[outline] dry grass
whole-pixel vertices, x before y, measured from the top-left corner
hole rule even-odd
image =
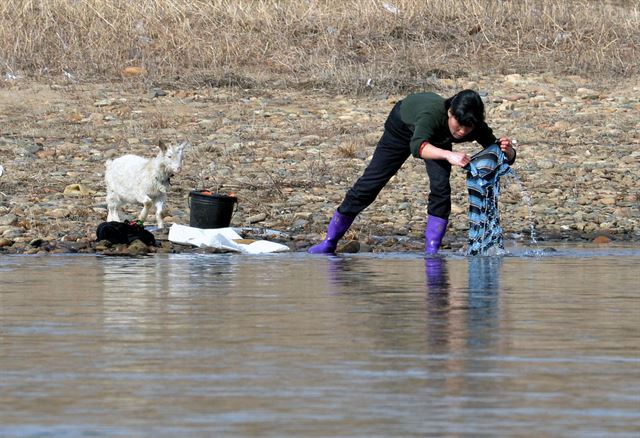
[[[639,73],[640,45],[640,7],[637,0],[469,0],[465,1],[437,0],[289,0],[136,0],[8,0],[0,4],[0,72],[35,77],[66,75],[74,80],[118,79],[124,67],[144,67],[146,81],[158,83],[180,80],[218,85],[236,85],[244,87],[265,83],[275,86],[321,86],[339,90],[360,91],[370,88],[396,90],[422,87],[435,77],[461,77],[473,73],[549,72],[607,78],[629,77]]]
[[[338,157],[343,158],[355,158],[359,150],[361,150],[367,146],[366,142],[359,137],[356,137],[353,141],[349,141],[343,142],[339,145],[337,149],[337,153]]]

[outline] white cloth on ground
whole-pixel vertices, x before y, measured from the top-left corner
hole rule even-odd
[[[209,247],[250,254],[258,254],[289,251],[289,247],[285,245],[264,240],[257,240],[250,243],[240,243],[243,239],[232,227],[212,229],[204,229],[177,224],[173,224],[170,228],[168,238],[171,242],[202,247]]]

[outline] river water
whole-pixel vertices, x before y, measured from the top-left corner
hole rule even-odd
[[[640,437],[640,248],[625,246],[564,246],[545,253],[510,247],[511,255],[496,257],[465,257],[454,254],[425,261],[421,254],[361,254],[330,257],[295,254],[259,256],[235,255],[173,255],[133,258],[86,256],[5,256],[0,259],[0,437],[78,437],[82,436],[223,437],[357,437],[494,436]]]

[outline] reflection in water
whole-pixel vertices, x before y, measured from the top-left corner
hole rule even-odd
[[[184,258],[184,262],[168,263],[160,257],[150,257],[133,261],[121,258],[107,258],[102,265],[103,271],[101,277],[104,302],[104,319],[112,324],[131,325],[133,329],[142,328],[147,324],[153,326],[157,324],[161,315],[190,313],[202,299],[201,288],[214,284],[208,291],[213,295],[227,295],[233,286],[235,273],[237,266],[237,258],[221,256],[212,260],[205,257],[194,257]]]
[[[425,269],[427,289],[428,314],[427,321],[427,338],[430,350],[436,353],[444,353],[448,352],[448,347],[451,342],[452,332],[457,331],[450,326],[456,323],[452,319],[457,319],[458,315],[451,315],[451,300],[452,300],[446,260],[439,256],[425,257]]]
[[[433,373],[442,375],[443,391],[453,396],[447,407],[453,411],[461,411],[470,408],[462,395],[472,389],[489,398],[496,396],[496,388],[481,377],[493,374],[492,361],[477,361],[472,358],[482,352],[496,354],[492,340],[499,339],[498,326],[498,282],[501,266],[501,257],[467,257],[467,286],[452,288],[448,268],[448,261],[444,258],[436,256],[425,258],[428,309],[427,326],[427,335],[428,349],[431,354],[426,364]]]
[[[432,347],[447,345],[457,342],[455,338],[463,338],[468,347],[488,347],[493,339],[499,339],[498,329],[499,279],[502,261],[502,257],[467,257],[468,268],[467,281],[467,287],[451,290],[446,258],[436,256],[425,258],[425,266],[428,308],[430,330],[429,328],[430,343]]]
[[[149,257],[133,261],[123,258],[106,258],[102,266],[104,271],[103,281],[106,290],[135,292],[145,290],[164,291],[173,294],[182,294],[197,289],[202,286],[209,285],[213,282],[218,286],[216,292],[226,293],[229,291],[238,262],[236,258],[229,256],[220,256],[214,259],[203,256],[175,257],[177,263],[168,263],[162,257]]]
[[[372,342],[375,350],[384,351],[391,349],[406,352],[414,351],[424,343],[424,334],[419,325],[415,324],[416,319],[422,319],[426,310],[424,299],[424,273],[411,267],[407,268],[407,259],[389,260],[379,264],[375,259],[345,256],[332,256],[326,258],[326,265],[328,293],[335,297],[338,312],[336,315],[342,319],[339,329],[348,331],[350,338],[366,335],[368,341]],[[387,358],[389,367],[396,367],[393,359]],[[416,258],[411,262],[419,262]]]
[[[469,331],[471,335],[469,342],[478,347],[489,346],[490,342],[499,338],[497,331],[499,327],[498,321],[499,301],[499,282],[502,266],[502,257],[496,256],[477,256],[468,258],[469,310]]]
[[[425,270],[429,301],[434,300],[436,303],[434,307],[439,308],[439,307],[448,306],[449,282],[446,259],[439,256],[431,256],[425,258]]]
[[[633,436],[639,423],[637,385],[640,381],[637,312],[638,255],[598,258],[452,257],[423,259],[421,254],[372,256],[312,257],[294,254],[269,257],[229,256],[158,256],[135,259],[85,257],[7,258],[0,267],[0,436],[483,436],[597,436]]]

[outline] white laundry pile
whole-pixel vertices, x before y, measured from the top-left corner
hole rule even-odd
[[[249,254],[259,254],[289,251],[289,247],[278,243],[262,240],[249,241],[244,240],[232,227],[211,229],[204,229],[186,226],[185,225],[173,224],[169,231],[168,239],[172,242],[180,244],[193,245],[199,247],[208,247],[233,251]]]

